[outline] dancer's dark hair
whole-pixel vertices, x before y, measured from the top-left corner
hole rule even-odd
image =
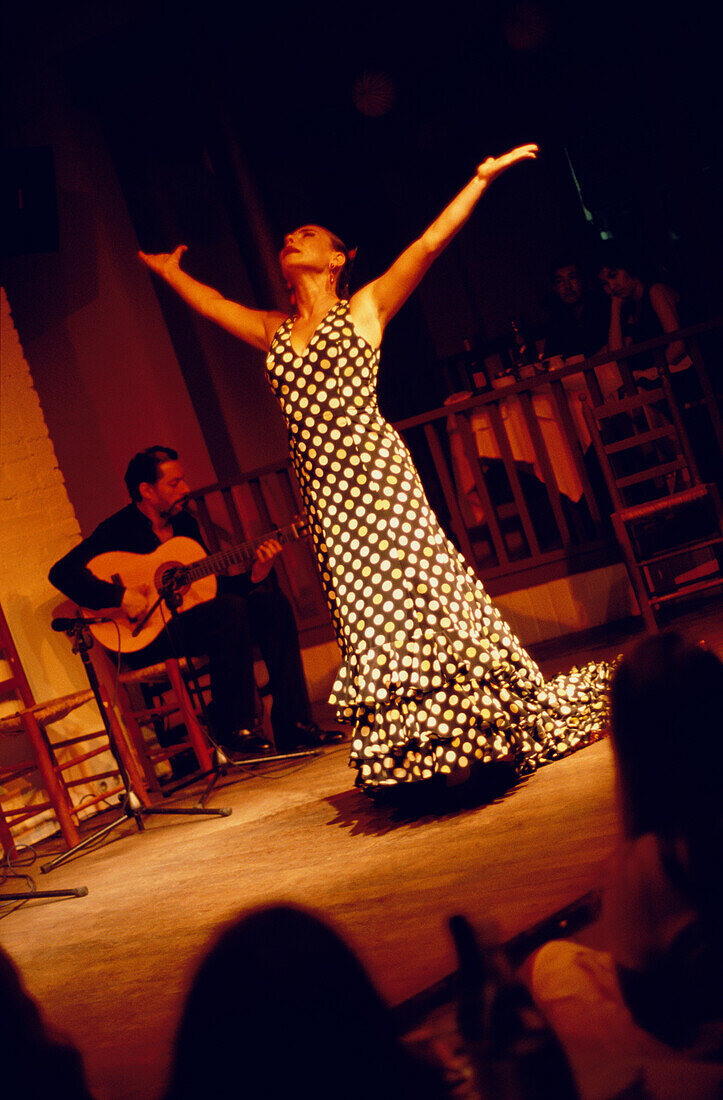
[[[331,231],[327,229],[331,242],[333,248],[338,251],[344,254],[345,258],[344,264],[340,270],[337,282],[337,293],[340,298],[349,298],[350,279],[357,248],[349,249],[340,238]]]

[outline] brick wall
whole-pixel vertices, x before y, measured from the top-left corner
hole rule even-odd
[[[88,687],[81,660],[72,654],[69,638],[50,629],[53,611],[63,597],[46,580],[50,566],[80,539],[80,529],[69,500],[35,388],[16,331],[5,291],[0,287],[0,504],[2,519],[0,526],[0,602],[36,700],[42,702]],[[94,703],[77,710],[53,727],[54,734],[70,737],[99,730],[101,723]],[[20,739],[0,736],[0,763],[32,756]],[[2,798],[26,801],[36,798],[32,777],[18,781]],[[49,819],[44,826],[34,819],[27,839],[36,839],[55,828]],[[0,714],[14,713],[19,707],[12,700],[0,701]],[[73,799],[83,799],[84,788],[75,788]],[[72,768],[67,775],[80,777],[82,769]]]

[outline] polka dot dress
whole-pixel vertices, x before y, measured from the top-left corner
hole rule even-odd
[[[343,660],[331,697],[341,720],[353,723],[351,764],[358,769],[357,783],[368,788],[416,781],[470,767],[474,762],[515,761],[521,774],[594,740],[606,722],[608,665],[590,665],[548,683],[490,601],[480,581],[446,537],[430,507],[410,455],[400,436],[381,416],[374,393],[380,353],[356,334],[346,301],[340,301],[324,317],[301,356],[290,343],[291,318],[278,328],[267,359],[268,378],[286,419],[293,462],[301,490],[321,574]]]

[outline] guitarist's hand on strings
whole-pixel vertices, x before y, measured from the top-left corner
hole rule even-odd
[[[149,588],[146,584],[141,586],[132,586],[126,587],[121,604],[121,609],[131,622],[135,622],[143,616],[149,607]]]
[[[251,578],[252,582],[257,584],[264,580],[270,571],[274,558],[280,553],[282,548],[280,543],[274,539],[269,539],[259,545],[257,549],[257,557],[251,571]]]

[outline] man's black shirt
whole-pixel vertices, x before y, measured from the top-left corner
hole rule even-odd
[[[80,606],[93,610],[109,607],[120,607],[123,598],[124,586],[99,580],[87,568],[87,563],[100,554],[113,551],[125,551],[140,554],[149,554],[162,544],[154,532],[151,522],[133,502],[99,524],[92,534],[57,562],[50,571],[49,580],[57,588]],[[199,559],[207,553],[198,522],[188,511],[183,510],[169,519],[174,535],[192,538],[200,544]],[[237,592],[245,580],[250,587],[250,575],[234,578],[234,587]]]

